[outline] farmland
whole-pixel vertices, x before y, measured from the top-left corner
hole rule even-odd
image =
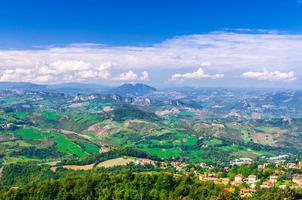
[[[120,148],[134,148],[142,151],[153,157],[165,161],[180,160],[194,163],[203,162],[226,162],[239,157],[245,157],[256,159],[265,156],[272,156],[277,155],[281,152],[294,152],[302,149],[298,132],[302,125],[298,119],[292,117],[292,110],[297,110],[297,104],[293,104],[294,107],[283,111],[283,115],[288,118],[278,118],[280,110],[268,109],[259,114],[254,110],[259,110],[262,105],[274,102],[262,102],[258,99],[252,98],[248,100],[253,107],[242,109],[240,104],[234,102],[242,97],[240,91],[230,91],[223,92],[217,96],[212,95],[216,91],[206,90],[192,93],[179,91],[182,95],[182,99],[166,100],[174,97],[172,92],[140,96],[135,98],[103,94],[74,94],[27,92],[21,94],[10,91],[1,93],[0,120],[1,125],[0,134],[0,152],[9,163],[29,161],[44,162],[60,161],[64,162],[75,159],[84,160],[104,152]],[[226,96],[231,92],[234,96]],[[276,116],[273,118],[266,118],[269,116]],[[206,97],[207,101],[202,100]]]

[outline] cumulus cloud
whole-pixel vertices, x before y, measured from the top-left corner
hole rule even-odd
[[[60,61],[56,61],[49,64],[49,67],[53,69],[56,73],[60,73],[72,71],[80,71],[89,69],[91,66],[91,64],[87,62],[80,60],[58,60]]]
[[[265,70],[261,72],[255,72],[251,71],[243,73],[242,76],[242,77],[252,79],[262,80],[267,81],[293,81],[297,79],[294,72],[293,71],[287,72],[273,71],[270,72],[270,71]]]
[[[185,73],[181,74],[180,73],[172,75],[169,80],[172,81],[182,82],[186,79],[192,79],[209,78],[216,79],[223,78],[224,76],[224,74],[209,74],[205,73],[203,69],[202,68],[198,68],[197,71],[189,73]]]
[[[77,81],[84,81],[95,80],[93,81],[102,80],[108,80],[111,76],[110,72],[105,68],[100,66],[96,67],[93,66],[88,63],[81,61],[73,61],[67,60],[69,61],[61,61],[53,62],[49,64],[40,66],[36,66],[32,68],[19,68],[9,69],[3,70],[0,74],[0,81],[7,81],[28,82],[41,83],[54,82]]]
[[[113,77],[112,80],[119,81],[127,82],[136,81],[147,81],[149,78],[149,73],[147,71],[143,71],[140,77],[137,73],[136,73],[131,70],[128,71],[123,73],[122,73],[116,77]]]
[[[149,80],[149,73],[147,71],[143,71],[140,77],[139,78],[140,81],[145,81]]]
[[[79,44],[60,47],[48,47],[36,49],[20,50],[0,50],[0,80],[19,81],[25,81],[26,77],[41,80],[47,80],[46,75],[49,75],[48,82],[57,82],[83,80],[128,80],[148,79],[150,74],[146,73],[142,76],[137,74],[130,70],[151,71],[156,68],[157,71],[164,70],[177,70],[187,68],[192,68],[198,66],[206,70],[210,68],[213,72],[218,71],[226,74],[230,71],[247,71],[251,69],[256,72],[266,68],[270,71],[292,71],[296,73],[300,70],[298,67],[302,62],[302,34],[288,34],[266,31],[262,31],[257,33],[241,32],[214,32],[206,34],[190,35],[172,38],[157,44],[150,46],[114,46],[91,44]],[[111,73],[112,70],[119,72],[128,71],[117,77],[112,78]],[[25,69],[30,70],[32,74],[21,75],[20,69]],[[15,70],[19,70],[18,74],[12,74],[5,70]],[[44,78],[37,78],[43,76]]]
[[[133,81],[137,79],[138,75],[131,70],[127,71],[129,72],[122,73],[118,76],[111,79],[113,80],[122,81]]]
[[[34,77],[30,80],[27,80],[35,83],[44,83],[48,82],[55,79],[54,78],[54,77],[50,75],[43,75]]]

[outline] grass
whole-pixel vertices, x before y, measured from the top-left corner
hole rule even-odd
[[[18,101],[19,99],[13,96],[8,96],[10,97],[7,97],[3,99],[2,98],[0,102],[3,103],[7,104],[10,103]]]
[[[189,152],[189,155],[191,159],[197,162],[203,161],[202,160],[202,158],[203,150],[197,149],[199,150],[193,150]]]
[[[52,137],[53,138],[57,148],[62,153],[75,155],[79,157],[84,157],[89,155],[88,151],[92,152],[96,152],[96,149],[93,147],[88,145],[87,148],[87,152],[80,147],[80,146],[76,144],[70,139],[63,135],[59,133],[47,132],[42,132],[37,129],[33,128],[21,128],[16,131],[15,134],[21,137],[25,140],[46,140]]]
[[[98,154],[100,149],[99,148],[98,146],[93,144],[87,143],[82,142],[81,144],[84,148],[85,151],[91,154]]]
[[[259,127],[255,128],[255,130],[260,132],[267,133],[277,133],[279,132],[275,129],[277,128],[271,127]]]
[[[173,136],[177,138],[174,142],[174,144],[179,145],[189,146],[193,146],[197,144],[198,140],[199,139],[193,136],[188,135],[181,132],[178,132]]]
[[[175,159],[175,157],[179,157],[182,153],[182,152],[181,148],[171,148],[167,149],[163,148],[144,148],[144,152],[145,151],[150,154],[153,155],[158,156],[162,158],[166,159],[174,157]]]
[[[6,157],[5,160],[7,164],[10,164],[20,162],[36,161],[37,161],[36,159],[32,159],[22,156],[18,156],[20,157]]]
[[[223,146],[218,148],[222,151],[226,151],[235,152],[240,150],[240,146],[233,144],[234,145]]]
[[[41,132],[37,129],[33,128],[22,128],[15,131],[16,136],[17,135],[21,137],[23,138],[21,139],[27,140],[31,140],[46,139],[52,135],[48,133],[45,133]]]
[[[252,138],[251,134],[247,131],[244,130],[242,131],[243,135],[242,133],[242,138],[244,142],[249,142],[253,139]]]
[[[83,123],[96,120],[97,118],[97,116],[92,114],[82,115],[83,114],[79,115],[81,114],[77,115],[74,117],[74,120],[78,122],[79,123]]]
[[[237,157],[246,157],[250,158],[255,159],[260,156],[264,155],[267,156],[274,156],[274,154],[268,152],[262,151],[257,151],[249,149],[244,149],[233,153],[232,155],[233,155]]]
[[[168,120],[169,120],[170,123],[175,123],[179,121],[179,119],[175,116],[169,116]]]
[[[188,135],[182,132],[177,132],[175,133],[171,133],[164,135],[162,135],[157,138],[151,138],[153,139],[148,138],[138,144],[137,143],[137,147],[152,155],[153,155],[166,159],[174,157],[175,158],[182,156],[185,151],[183,151],[188,149],[188,147],[193,147],[197,145],[198,139],[197,137]],[[191,154],[191,151],[188,151],[186,155],[191,158],[195,160],[199,160],[201,151],[197,150],[195,152],[193,149],[193,154]]]
[[[1,112],[0,113],[0,121],[4,121],[8,122],[15,121],[15,117],[9,114],[8,114]]]
[[[178,116],[183,117],[193,117],[197,114],[195,113],[190,111],[184,110],[183,110],[179,112]]]
[[[60,134],[56,133],[53,134],[53,135],[55,139],[56,146],[59,151],[63,153],[76,155],[77,156],[81,158],[84,157],[88,156],[89,154],[81,149],[81,147],[73,142],[68,138]]]
[[[222,141],[218,139],[214,138],[215,139],[205,140],[204,143],[205,144],[208,146],[215,146],[223,144],[222,143]]]
[[[108,102],[105,102],[103,103],[102,104],[103,107],[109,106],[112,106],[112,103]]]
[[[89,136],[91,141],[94,141],[98,140],[97,136],[94,134],[90,132],[87,131],[83,133],[88,136]]]
[[[32,146],[32,145],[23,140],[18,140],[14,141],[11,141],[3,142],[0,144],[6,145],[10,147],[18,146],[23,147],[28,147]]]
[[[26,119],[29,118],[29,113],[27,112],[15,112],[14,114],[16,118],[22,119]]]
[[[241,137],[244,142],[250,142],[252,140],[252,136],[251,134],[252,130],[249,126],[236,124],[237,125],[228,125],[233,129],[235,129],[241,132],[242,136],[241,134]]]
[[[133,146],[133,143],[132,142],[127,139],[129,138],[124,138],[116,136],[113,136],[107,139],[107,143],[114,145],[115,145],[122,146],[120,145],[127,146]]]
[[[50,121],[56,121],[58,117],[56,113],[57,112],[49,111],[45,111],[41,113],[43,114],[41,115],[43,115],[45,120]]]

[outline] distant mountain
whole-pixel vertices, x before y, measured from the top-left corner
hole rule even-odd
[[[145,95],[151,93],[155,91],[157,91],[157,89],[153,87],[143,84],[124,84],[120,86],[112,89],[111,91],[110,89],[110,93],[113,93],[122,96],[140,96]]]
[[[75,83],[64,83],[60,84],[46,85],[38,84],[27,82],[0,82],[0,90],[14,90],[19,89],[17,90],[33,91],[37,91],[56,92],[61,93],[76,94],[81,93],[85,94],[92,93],[103,93],[111,89],[110,87],[96,84]]]
[[[26,82],[0,82],[0,90],[11,90],[15,89],[26,90],[34,90],[32,91],[38,90],[42,90],[46,88],[47,87],[46,85],[42,85]]]
[[[58,92],[75,94],[80,93],[86,94],[91,93],[103,93],[108,90],[111,89],[110,87],[96,84],[75,83],[74,83],[61,83],[63,84],[49,85],[47,87],[48,90]]]

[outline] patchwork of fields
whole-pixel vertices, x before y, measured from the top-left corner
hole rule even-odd
[[[228,162],[233,159],[243,157],[255,159],[277,155],[286,152],[294,152],[302,148],[298,131],[302,128],[302,124],[298,119],[278,118],[275,110],[260,114],[254,110],[259,110],[262,104],[258,102],[249,105],[246,111],[240,108],[246,104],[237,104],[234,97],[226,95],[220,98],[214,95],[205,95],[191,94],[190,98],[186,99],[186,95],[182,95],[183,101],[178,100],[172,101],[165,100],[165,94],[155,97],[140,97],[136,99],[127,98],[111,95],[88,95],[70,96],[61,94],[32,92],[21,94],[12,92],[0,94],[0,155],[9,163],[31,161],[44,162],[63,161],[75,159],[84,160],[108,151],[120,148],[133,148],[141,150],[150,156],[160,160],[179,160],[196,163],[202,162]],[[249,101],[255,101],[254,97]],[[277,117],[268,118],[273,115]]]

